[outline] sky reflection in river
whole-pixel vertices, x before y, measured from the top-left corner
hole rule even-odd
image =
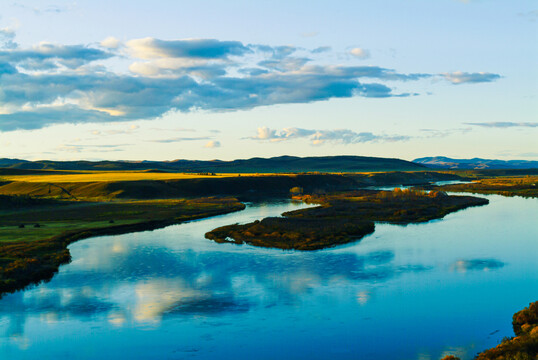
[[[166,228],[158,231],[89,239],[70,245],[73,261],[48,283],[4,297],[0,302],[0,357],[30,359],[39,354],[40,359],[109,357],[152,358],[299,358],[337,358],[437,359],[448,350],[458,353],[465,358],[509,335],[511,314],[536,298],[538,280],[534,256],[538,251],[538,231],[531,215],[537,213],[538,201],[490,196],[490,206],[465,210],[426,224],[398,226],[378,224],[375,233],[354,244],[315,252],[293,252],[216,243],[204,239],[203,234],[214,227],[235,222],[245,222],[282,212],[298,205],[270,204],[252,207],[243,212]]]

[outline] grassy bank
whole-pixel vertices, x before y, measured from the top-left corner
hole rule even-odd
[[[504,177],[486,178],[474,181],[472,183],[464,184],[447,185],[433,188],[445,191],[456,192],[468,192],[486,194],[496,194],[506,196],[518,196],[530,198],[531,197],[538,197],[538,176],[527,175],[527,176]]]
[[[392,191],[358,191],[325,195],[310,195],[296,197],[308,202],[318,204],[322,206],[283,213],[283,218],[270,217],[244,225],[234,224],[217,228],[205,234],[206,238],[219,242],[247,243],[255,246],[302,250],[313,250],[329,247],[354,241],[374,231],[374,222],[386,222],[400,224],[423,222],[442,217],[449,213],[472,206],[486,205],[489,200],[467,196],[449,196],[443,193],[396,189]]]
[[[53,201],[49,199],[43,200],[29,200],[29,204],[24,199],[2,196],[0,202],[23,204],[18,207],[4,207],[0,212],[0,294],[20,289],[28,285],[52,277],[60,265],[70,261],[70,255],[67,246],[74,241],[95,236],[116,234],[155,229],[189,220],[217,215],[244,209],[244,205],[233,198],[214,198],[166,200],[105,202]]]

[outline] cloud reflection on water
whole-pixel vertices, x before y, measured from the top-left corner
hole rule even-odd
[[[471,259],[467,260],[459,260],[453,263],[450,267],[451,271],[459,272],[464,273],[468,271],[487,271],[497,269],[502,267],[505,265],[503,262],[493,259]]]
[[[69,271],[63,271],[50,282],[29,290],[6,296],[0,304],[0,318],[7,319],[11,326],[3,327],[7,334],[23,333],[22,325],[28,316],[45,316],[49,321],[74,320],[86,321],[102,316],[115,326],[139,323],[158,323],[164,318],[182,316],[213,316],[225,313],[244,312],[256,306],[270,306],[281,303],[293,304],[300,300],[302,296],[317,289],[329,286],[345,286],[351,284],[370,284],[387,280],[407,272],[426,271],[428,267],[418,266],[399,266],[394,263],[394,254],[389,250],[375,251],[362,255],[351,253],[325,252],[312,252],[297,254],[277,251],[254,255],[244,252],[197,252],[190,249],[172,252],[167,247],[139,246],[129,247],[125,244],[119,244],[117,237],[113,246],[105,241],[93,244],[85,257],[70,265]],[[367,289],[357,294],[358,304],[364,304],[371,295]],[[127,250],[118,253],[120,247]],[[105,265],[112,262],[114,267]]]

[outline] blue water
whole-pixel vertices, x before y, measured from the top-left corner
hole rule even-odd
[[[205,232],[221,225],[250,221],[304,206],[290,203],[251,205],[244,211],[147,232],[87,239],[70,245],[73,262],[60,268],[60,272],[49,282],[0,299],[0,359],[368,359],[438,359],[449,352],[468,360],[479,351],[497,344],[503,337],[512,335],[511,315],[538,298],[538,200],[487,196],[491,203],[486,206],[466,209],[429,223],[404,226],[377,224],[374,233],[353,244],[314,252],[298,252],[256,248],[247,245],[217,244],[203,238]]]

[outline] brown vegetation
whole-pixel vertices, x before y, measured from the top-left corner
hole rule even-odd
[[[538,176],[526,175],[528,176],[512,177],[501,177],[482,179],[466,184],[458,184],[435,187],[441,190],[455,192],[467,192],[487,194],[497,194],[505,196],[538,197]]]
[[[374,231],[374,223],[367,221],[350,222],[346,219],[327,219],[321,220],[305,218],[285,218],[270,217],[244,225],[235,224],[218,228],[206,234],[205,237],[220,243],[227,242],[233,242],[239,244],[246,243],[261,247],[271,247],[283,249],[310,250],[320,249],[325,247],[348,243],[352,239],[357,239]]]
[[[504,338],[500,344],[493,348],[486,350],[475,357],[476,360],[534,360],[538,359],[538,301],[532,303],[526,308],[514,314],[512,324],[516,336],[512,338]],[[447,355],[441,360],[460,360],[459,358],[452,355]]]
[[[442,192],[432,192],[428,193],[420,191],[395,189],[394,191],[369,191],[365,190],[325,195],[312,195],[294,196],[295,199],[301,199],[308,203],[320,204],[322,206],[283,213],[284,218],[269,218],[243,225],[234,224],[218,228],[206,233],[206,238],[219,242],[247,243],[255,246],[302,250],[313,250],[329,247],[354,241],[374,231],[374,221],[381,221],[399,224],[422,222],[441,217],[451,212],[471,206],[485,205],[489,200],[467,196],[448,196]]]

